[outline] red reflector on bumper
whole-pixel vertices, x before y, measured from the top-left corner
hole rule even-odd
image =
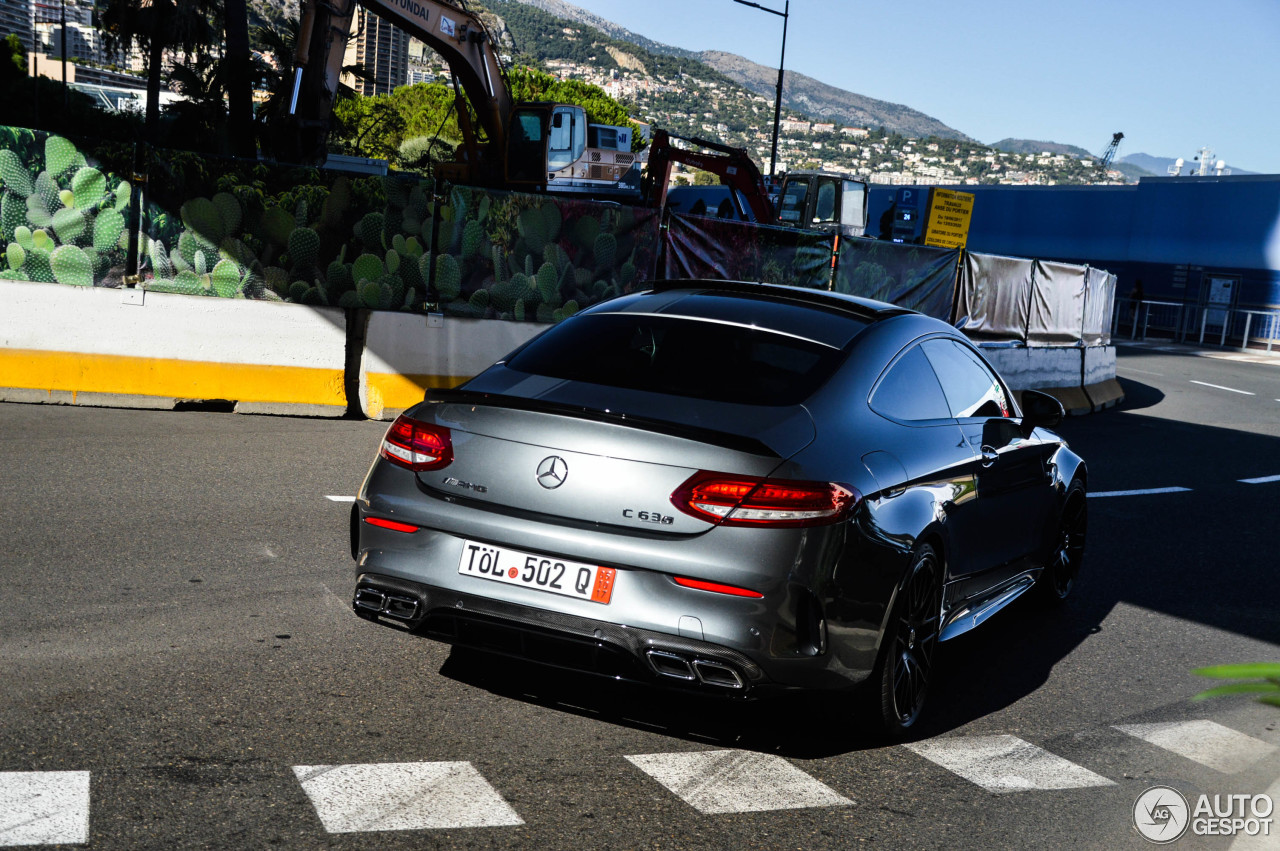
[[[762,593],[752,590],[729,585],[684,577],[676,576],[672,578],[676,584],[690,588],[735,596],[754,598],[764,598]]]
[[[420,527],[413,525],[376,517],[365,517],[364,522],[375,526],[388,529],[399,532],[410,533],[416,532]]]

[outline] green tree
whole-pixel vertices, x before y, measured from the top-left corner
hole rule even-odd
[[[10,34],[0,41],[0,80],[7,81],[18,79],[27,76],[27,53],[19,37],[15,34]]]
[[[144,52],[148,79],[146,125],[149,137],[154,141],[158,140],[160,112],[159,107],[164,51],[169,50],[179,51],[188,56],[208,56],[211,47],[218,42],[217,33],[210,21],[219,9],[218,0],[102,0],[99,9],[99,24],[106,34],[109,49],[112,53],[139,43]]]

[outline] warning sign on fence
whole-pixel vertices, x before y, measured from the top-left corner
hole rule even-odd
[[[966,245],[975,196],[970,193],[935,188],[931,192],[930,204],[924,241],[926,245],[948,248],[962,248]]]

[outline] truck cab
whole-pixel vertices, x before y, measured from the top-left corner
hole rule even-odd
[[[860,237],[866,235],[868,193],[866,184],[842,174],[822,171],[795,171],[784,175],[777,205],[777,222],[782,225],[830,232],[849,237]]]
[[[523,102],[517,105],[512,115],[506,160],[506,182],[512,189],[540,192],[639,195],[640,171],[636,156],[631,150],[632,128],[588,123],[586,113],[581,106],[549,103]]]

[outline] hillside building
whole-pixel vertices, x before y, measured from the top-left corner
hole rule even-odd
[[[3,0],[0,4],[0,37],[4,37],[11,33],[17,35],[29,55],[34,52],[35,44],[32,9],[32,0]]]
[[[347,43],[344,65],[360,64],[373,76],[372,82],[346,74],[344,81],[359,93],[366,96],[389,94],[396,88],[408,84],[409,38],[408,34],[359,6],[353,19],[351,36]]]

